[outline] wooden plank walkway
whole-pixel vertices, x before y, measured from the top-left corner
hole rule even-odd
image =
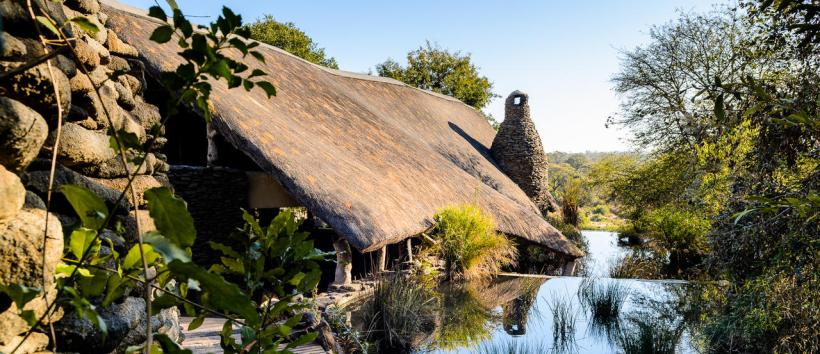
[[[191,350],[195,354],[223,353],[223,351],[220,345],[220,334],[225,320],[221,318],[206,318],[202,325],[198,328],[192,331],[187,330],[189,323],[194,319],[191,317],[180,317],[180,325],[182,326],[185,339],[182,344],[183,348]],[[328,354],[319,344],[311,343],[291,350],[297,354]],[[239,337],[239,331],[236,327],[233,332],[233,335],[238,341]]]

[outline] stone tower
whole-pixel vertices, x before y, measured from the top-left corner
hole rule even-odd
[[[539,135],[531,118],[527,94],[517,90],[509,95],[505,103],[505,119],[501,124],[492,144],[491,154],[503,172],[511,178],[530,198],[544,215],[549,211],[557,210],[557,204],[548,189],[548,162]]]

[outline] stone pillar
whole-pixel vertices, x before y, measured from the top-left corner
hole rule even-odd
[[[386,246],[383,246],[383,247],[376,251],[376,273],[381,273],[385,271],[386,270],[386,266],[387,250]]]
[[[345,239],[338,237],[334,240],[333,244],[337,259],[337,263],[335,273],[335,277],[332,285],[337,286],[342,286],[352,284],[352,277],[351,273],[352,269],[352,252],[349,244]]]
[[[491,146],[491,155],[502,171],[524,191],[544,215],[548,212],[557,210],[557,204],[548,189],[548,161],[539,135],[531,118],[527,94],[520,91],[514,91],[507,98],[505,104],[505,118],[502,122]]]

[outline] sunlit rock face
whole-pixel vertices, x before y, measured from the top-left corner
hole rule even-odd
[[[511,178],[530,198],[545,216],[547,212],[557,210],[557,204],[548,189],[548,161],[539,135],[533,122],[530,117],[530,112],[527,93],[516,90],[509,95],[505,104],[505,117],[492,144],[491,151],[492,156],[503,172]]]

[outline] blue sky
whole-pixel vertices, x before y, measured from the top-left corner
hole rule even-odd
[[[517,88],[529,93],[532,115],[547,151],[608,151],[629,149],[628,132],[604,127],[606,118],[618,110],[618,98],[611,90],[610,78],[618,69],[618,51],[647,42],[649,26],[674,20],[677,11],[709,11],[717,0],[514,1],[348,1],[252,1],[176,0],[186,14],[212,16],[218,15],[223,5],[227,5],[249,22],[268,13],[280,20],[294,22],[336,59],[342,70],[366,73],[388,57],[404,63],[407,52],[430,40],[443,48],[470,53],[481,73],[493,81],[495,92],[503,96],[495,100],[485,109],[499,120],[503,117],[503,98]],[[154,4],[152,0],[120,0],[130,5],[145,8]],[[210,22],[209,18],[196,18],[201,22]]]

